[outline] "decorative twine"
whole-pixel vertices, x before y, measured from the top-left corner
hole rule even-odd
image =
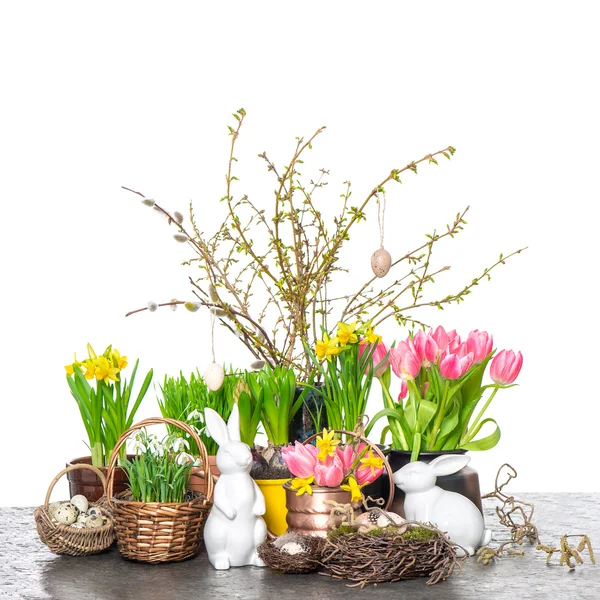
[[[378,195],[377,197],[378,215],[378,223],[380,234],[380,247],[384,249],[384,231],[385,221],[386,201],[386,197],[385,192],[382,192],[383,197],[383,201],[381,203]]]

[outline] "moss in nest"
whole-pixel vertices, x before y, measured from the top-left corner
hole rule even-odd
[[[403,539],[407,540],[428,541],[435,538],[439,537],[439,534],[437,532],[424,528],[416,526],[408,529],[402,536]]]
[[[355,534],[356,530],[352,526],[348,525],[341,525],[337,528],[329,531],[327,535],[331,538],[335,538],[339,536],[351,534]]]

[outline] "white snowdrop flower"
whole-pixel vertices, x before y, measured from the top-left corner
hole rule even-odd
[[[192,463],[194,463],[194,457],[187,453],[183,452],[182,452],[177,456],[176,460],[177,464],[182,465]]]
[[[136,439],[133,445],[133,449],[134,453],[139,454],[144,454],[147,450],[146,446],[143,444],[141,440],[136,438]]]
[[[155,206],[155,200],[150,198],[145,198],[140,201],[146,206],[151,207]]]
[[[174,452],[178,452],[183,450],[184,449],[190,450],[189,449],[189,444],[186,439],[181,438],[177,438],[173,440],[172,445],[172,449]]]
[[[187,420],[189,421],[194,420],[198,420],[203,423],[203,416],[201,412],[196,409],[192,411],[187,415]]]
[[[184,218],[182,214],[178,211],[174,211],[172,216],[175,221],[180,224],[183,222]]]
[[[147,308],[150,312],[154,312],[158,309],[158,305],[156,302],[152,301],[151,301],[147,303]]]
[[[184,243],[188,241],[190,239],[185,234],[179,233],[177,233],[173,235],[173,238],[177,241],[181,243]]]

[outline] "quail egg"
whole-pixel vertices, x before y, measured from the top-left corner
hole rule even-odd
[[[70,502],[82,513],[84,513],[88,510],[89,506],[89,502],[87,498],[80,494],[72,497]]]
[[[86,520],[86,524],[84,525],[88,528],[95,528],[103,526],[103,517],[99,515],[90,515]]]
[[[60,506],[61,506],[65,503],[63,502],[54,502],[49,504],[48,511],[51,518],[56,520],[56,513]]]
[[[77,521],[79,513],[78,509],[74,505],[69,502],[64,502],[57,509],[55,514],[55,518],[57,522],[61,524],[70,525]]]

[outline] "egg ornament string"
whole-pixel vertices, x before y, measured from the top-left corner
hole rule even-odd
[[[373,253],[371,257],[371,267],[373,272],[376,277],[381,278],[387,275],[391,267],[391,255],[384,247],[384,230],[385,220],[386,198],[385,193],[382,189],[382,200],[377,194],[378,218],[378,222],[380,237],[380,248]]]

